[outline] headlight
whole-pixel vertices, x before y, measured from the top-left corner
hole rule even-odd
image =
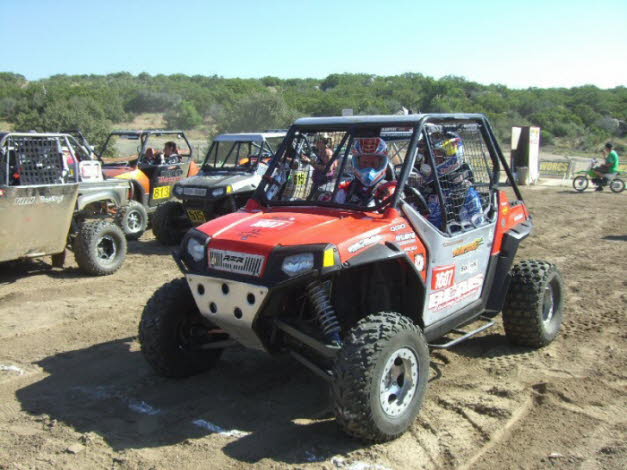
[[[177,185],[175,185],[174,190],[175,195],[182,195],[183,193],[183,188],[181,186]]]
[[[313,253],[303,253],[299,254],[293,255],[287,257],[283,260],[282,267],[283,272],[289,276],[293,276],[301,272],[306,271],[313,268],[314,264],[314,258]]]
[[[217,188],[211,191],[213,192],[211,193],[213,197],[217,197],[223,195],[225,192],[225,188]]]
[[[186,250],[187,252],[195,262],[200,262],[204,257],[205,250],[205,246],[199,241],[195,238],[190,238],[187,243]]]

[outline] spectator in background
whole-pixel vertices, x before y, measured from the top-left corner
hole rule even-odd
[[[337,160],[332,163],[327,171],[325,171],[329,162],[333,156],[333,151],[331,147],[331,139],[324,135],[320,137],[316,143],[316,153],[318,161],[314,161],[310,158],[304,155],[302,157],[303,162],[311,165],[314,169],[312,177],[314,185],[321,186],[327,183],[333,179],[338,165]]]

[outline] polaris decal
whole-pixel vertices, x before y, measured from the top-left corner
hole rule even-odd
[[[432,290],[438,290],[451,287],[454,283],[455,277],[455,265],[447,265],[433,268],[432,275],[432,279],[431,286]]]
[[[403,233],[396,236],[396,241],[402,241],[406,240],[415,239],[416,238],[416,234],[413,232],[409,232],[407,233]]]
[[[476,239],[470,243],[459,247],[453,250],[453,257],[458,257],[477,250],[484,242],[483,237]]]
[[[383,237],[380,235],[375,235],[370,237],[361,240],[352,245],[348,249],[349,253],[353,253],[362,249],[368,246],[375,244],[380,241]]]
[[[414,239],[405,240],[397,243],[397,245],[401,246],[410,244],[415,243],[416,243],[415,236]]]
[[[514,221],[518,221],[522,219],[523,219],[524,215],[523,214],[519,214],[514,217]]]
[[[450,287],[430,294],[429,299],[428,309],[434,311],[441,310],[450,306],[468,299],[474,300],[479,297],[484,278],[482,274],[478,274],[474,276]]]
[[[418,249],[417,246],[410,246],[412,247],[408,247],[403,250],[406,252],[412,252],[417,250]]]
[[[283,220],[278,220],[274,219],[270,220],[266,219],[262,219],[250,225],[252,226],[250,227],[265,228],[271,229],[288,226],[292,224],[292,222]]]

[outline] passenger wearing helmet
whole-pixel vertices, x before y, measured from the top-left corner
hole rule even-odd
[[[385,173],[388,166],[388,154],[387,145],[384,140],[379,137],[371,138],[357,138],[352,149],[353,158],[352,159],[354,179],[341,185],[336,196],[336,202],[369,206],[373,206],[392,195],[396,187],[396,182],[388,182],[384,180]]]
[[[473,185],[473,177],[469,165],[463,162],[464,150],[463,142],[460,136],[452,132],[446,132],[441,140],[434,145],[434,155],[436,170],[444,198],[447,214],[454,216],[453,221],[449,218],[448,222],[458,223],[462,229],[479,225],[484,221],[481,200],[478,193]],[[428,220],[438,228],[442,228],[443,217],[439,200],[436,194],[432,192],[427,199],[429,211]]]

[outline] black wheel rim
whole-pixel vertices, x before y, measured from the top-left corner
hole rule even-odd
[[[117,253],[117,244],[113,237],[109,235],[105,235],[99,240],[97,244],[96,249],[97,258],[102,262],[106,263],[110,263],[114,261],[116,257]]]

